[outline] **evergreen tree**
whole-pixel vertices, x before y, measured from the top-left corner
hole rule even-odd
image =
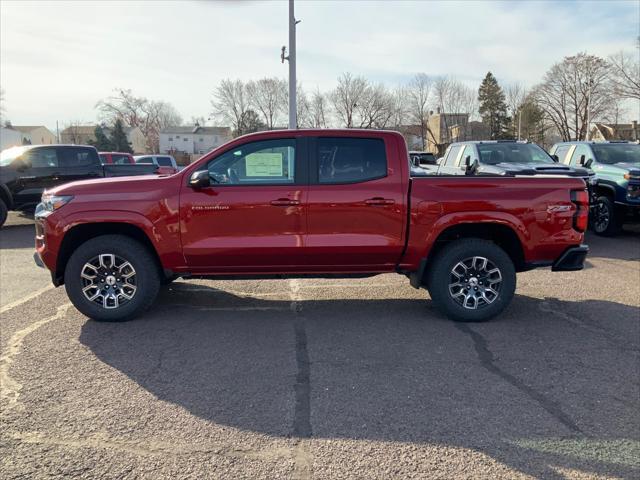
[[[114,151],[126,153],[133,153],[130,143],[129,144],[121,119],[116,119],[111,136],[111,142],[113,146]]]
[[[479,113],[484,123],[489,126],[490,136],[491,139],[503,139],[509,137],[509,126],[510,120],[508,115],[504,92],[491,72],[488,72],[481,84],[478,91]]]
[[[97,125],[94,130],[95,140],[90,140],[89,143],[94,146],[97,150],[102,152],[106,152],[114,150],[113,142],[107,137],[101,125]]]

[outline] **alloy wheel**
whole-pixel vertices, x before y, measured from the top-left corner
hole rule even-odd
[[[474,310],[483,308],[493,303],[499,296],[502,283],[502,275],[500,269],[490,260],[485,257],[477,256],[473,256],[465,259],[457,263],[450,272],[449,293],[455,302],[467,309]]]
[[[105,309],[115,309],[131,301],[137,292],[136,277],[136,271],[129,261],[115,254],[107,253],[94,257],[84,264],[81,271],[82,291],[87,300],[96,304]]]

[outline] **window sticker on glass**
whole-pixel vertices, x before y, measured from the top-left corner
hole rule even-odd
[[[246,173],[247,177],[283,177],[283,155],[280,153],[253,153],[245,156],[246,166]]]

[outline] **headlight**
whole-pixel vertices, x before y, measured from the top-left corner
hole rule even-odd
[[[45,216],[54,211],[57,210],[65,205],[74,198],[71,196],[65,196],[51,195],[45,193],[42,197],[41,202],[36,208],[36,215]]]

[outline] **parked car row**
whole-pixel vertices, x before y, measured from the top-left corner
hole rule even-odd
[[[430,162],[421,162],[425,152],[410,152],[412,171],[417,176],[439,175],[518,176],[562,176],[582,178],[588,186],[590,195],[590,226],[596,234],[608,236],[617,234],[624,222],[640,220],[640,144],[636,142],[620,141],[598,142],[564,142],[554,145],[548,153],[534,143],[511,140],[475,141],[453,143],[447,149],[443,157],[437,160],[435,166]]]
[[[142,156],[139,161],[128,153],[112,152],[98,152],[94,147],[77,145],[30,145],[6,149],[0,153],[0,227],[4,224],[9,210],[21,211],[32,210],[40,201],[44,191],[59,185],[79,180],[93,179],[107,177],[160,174],[174,174],[177,170],[174,158],[169,156]],[[164,166],[164,158],[171,159],[170,165]]]

